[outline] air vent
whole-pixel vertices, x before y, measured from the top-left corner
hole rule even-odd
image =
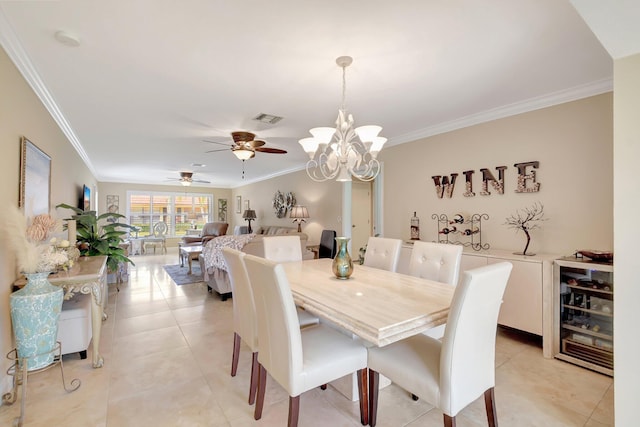
[[[258,114],[253,120],[260,121],[258,122],[269,124],[275,124],[284,118],[282,117],[263,113]]]
[[[206,166],[206,165],[198,163],[192,163],[191,166],[194,167],[202,167]]]

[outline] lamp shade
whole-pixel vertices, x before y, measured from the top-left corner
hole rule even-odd
[[[243,219],[250,219],[254,220],[257,219],[255,210],[249,209],[248,209],[244,211],[243,215]]]
[[[309,218],[308,210],[305,206],[297,205],[290,210],[290,218],[299,219],[304,219]]]

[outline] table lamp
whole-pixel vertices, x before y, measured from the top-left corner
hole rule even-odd
[[[250,209],[246,209],[243,214],[243,218],[248,221],[248,233],[252,233],[251,222],[251,221],[257,219],[256,215],[255,210]]]
[[[308,210],[305,206],[297,205],[291,209],[290,214],[290,218],[294,218],[293,223],[297,222],[298,224],[298,232],[301,232],[301,223],[306,221],[304,220],[308,218],[309,218]]]

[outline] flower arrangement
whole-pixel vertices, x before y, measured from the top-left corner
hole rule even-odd
[[[6,209],[2,218],[1,229],[2,234],[16,254],[16,260],[19,271],[26,273],[52,272],[61,269],[68,269],[73,265],[74,255],[70,243],[66,240],[59,241],[51,235],[61,230],[61,223],[49,214],[40,214],[30,219],[26,218],[17,207],[11,206]]]

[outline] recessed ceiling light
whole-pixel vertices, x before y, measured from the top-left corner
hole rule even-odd
[[[198,163],[192,163],[191,166],[194,167],[205,167],[206,165]]]
[[[283,119],[283,117],[262,113],[260,113],[260,114],[253,118],[253,120],[268,124],[274,124],[278,122]]]
[[[54,36],[57,41],[67,46],[72,47],[76,47],[80,46],[80,41],[77,36],[72,34],[61,30],[56,32]]]

